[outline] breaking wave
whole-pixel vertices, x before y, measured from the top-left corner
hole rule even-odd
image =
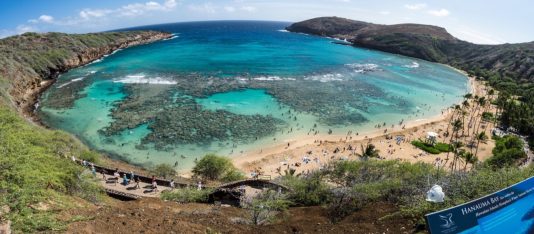
[[[352,64],[345,64],[345,66],[346,66],[353,70],[353,72],[360,73],[364,73],[378,71],[380,70],[379,66],[376,64],[368,63],[370,64],[364,64],[354,63]]]
[[[163,41],[172,40],[177,38],[180,36],[176,33],[174,33],[173,32],[172,37],[165,39],[163,39]]]
[[[412,64],[408,65],[404,65],[404,67],[411,68],[418,68],[420,66],[419,63],[418,63],[414,61],[413,60]]]
[[[118,79],[113,81],[114,83],[135,84],[154,84],[169,85],[173,85],[178,83],[175,81],[159,77],[146,77],[145,75],[141,74],[139,75],[129,75],[124,78]]]
[[[56,87],[59,89],[69,85],[75,82],[77,82],[82,80],[86,77],[79,77],[81,78],[77,78],[70,80],[71,81],[65,83],[58,86]]]
[[[315,75],[303,78],[305,79],[303,80],[308,80],[324,82],[339,81],[343,81],[345,76],[339,73],[331,74],[333,73],[329,73],[327,74],[319,75]]]

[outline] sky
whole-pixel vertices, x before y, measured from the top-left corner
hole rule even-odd
[[[406,0],[84,0],[0,0],[0,38],[26,32],[44,32],[55,31],[71,33],[97,32],[136,26],[164,23],[211,20],[265,20],[295,22],[321,16],[336,16],[382,24],[417,23],[442,26],[459,39],[482,44],[492,44],[526,42],[534,41],[534,1],[530,0]]]

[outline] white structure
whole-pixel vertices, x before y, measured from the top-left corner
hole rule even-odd
[[[437,203],[443,202],[444,200],[445,195],[443,191],[442,192],[442,187],[438,185],[434,185],[427,193],[427,196],[426,201]]]
[[[428,143],[429,143],[433,145],[436,143],[438,135],[438,133],[434,132],[427,132],[427,136],[426,138]]]

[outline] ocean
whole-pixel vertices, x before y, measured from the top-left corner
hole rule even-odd
[[[187,170],[203,155],[213,153],[231,157],[303,137],[346,136],[349,131],[363,133],[376,130],[376,126],[399,126],[409,121],[426,119],[440,114],[442,110],[460,101],[469,88],[466,76],[446,66],[402,56],[339,44],[338,40],[288,32],[283,29],[291,23],[251,21],[216,21],[167,24],[139,27],[127,30],[149,29],[172,32],[174,38],[121,50],[92,63],[65,73],[41,96],[38,114],[45,125],[72,133],[95,150],[106,152],[117,158],[146,167],[162,163],[170,164],[181,170]]]

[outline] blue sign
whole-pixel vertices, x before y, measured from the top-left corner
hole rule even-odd
[[[508,233],[534,233],[534,176],[528,179],[504,189],[476,200],[451,208],[425,215],[428,229],[431,234],[442,234],[463,233],[467,234],[484,233],[493,233],[497,234]]]

